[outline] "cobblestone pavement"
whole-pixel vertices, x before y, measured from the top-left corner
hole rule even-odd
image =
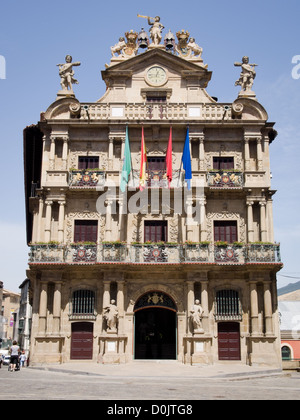
[[[76,370],[24,368],[17,372],[9,372],[5,366],[0,369],[0,379],[1,387],[0,400],[102,400],[111,401],[110,406],[114,400],[126,400],[130,405],[138,404],[137,400],[158,402],[162,404],[173,404],[177,401],[192,401],[205,400],[300,400],[300,373],[295,372],[247,376],[243,375],[234,377],[227,375],[223,375],[212,377],[201,376],[200,370],[191,370],[189,375],[180,373],[176,376],[173,366],[164,366],[159,375],[160,365],[152,375],[143,376],[141,368],[140,375],[114,375],[80,371]]]

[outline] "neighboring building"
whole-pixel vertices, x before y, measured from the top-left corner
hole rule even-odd
[[[2,346],[6,345],[7,341],[9,343],[14,340],[18,340],[18,318],[20,302],[20,294],[15,293],[9,290],[3,289],[2,313],[3,319],[3,339]]]
[[[21,292],[20,304],[19,315],[19,332],[18,330],[19,337],[18,341],[21,349],[25,351],[27,357],[30,349],[30,334],[31,330],[32,310],[30,291],[30,280],[26,278],[20,286]]]
[[[282,354],[283,366],[287,368],[295,367],[299,368],[300,364],[300,301],[288,301],[284,300],[279,302],[280,325],[281,329],[281,350]]]
[[[281,366],[280,339],[277,298],[276,273],[282,268],[278,244],[274,243],[272,207],[273,191],[270,180],[269,146],[276,137],[274,127],[252,89],[255,72],[245,56],[236,66],[242,66],[241,78],[235,83],[243,87],[234,103],[219,103],[205,91],[212,75],[201,58],[202,50],[185,30],[177,32],[178,43],[170,31],[162,41],[159,17],[153,22],[149,18],[151,41],[145,30],[138,34],[131,30],[112,49],[112,60],[101,73],[107,89],[103,97],[92,103],[79,103],[73,92],[74,75],[72,57],[67,56],[65,64],[60,65],[61,87],[55,102],[42,114],[39,123],[24,130],[25,177],[28,243],[31,248],[28,273],[33,293],[32,333],[30,358],[32,364],[88,360],[106,363],[125,363],[134,359],[176,359],[183,363],[211,363],[240,360],[243,364]]]
[[[1,347],[4,336],[3,333],[3,329],[4,319],[3,314],[4,310],[3,305],[3,283],[4,282],[0,281],[0,349]]]

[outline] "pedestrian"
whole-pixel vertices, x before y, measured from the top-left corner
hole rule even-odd
[[[0,368],[1,370],[3,359],[3,357],[1,353],[0,358]]]
[[[15,371],[17,367],[18,366],[20,349],[16,341],[13,341],[13,344],[10,349],[10,354],[11,358],[10,363],[10,371]]]
[[[20,357],[20,365],[21,367],[25,367],[26,358],[25,351],[23,350]]]

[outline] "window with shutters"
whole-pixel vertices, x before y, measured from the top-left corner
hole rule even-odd
[[[231,243],[238,241],[237,234],[237,222],[235,221],[215,221],[214,224],[214,240],[215,242],[220,241]]]
[[[97,242],[98,221],[96,220],[77,220],[75,221],[74,232],[74,242]]]

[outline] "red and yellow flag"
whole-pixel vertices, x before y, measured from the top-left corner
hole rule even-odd
[[[144,135],[144,128],[142,125],[142,130],[141,149],[141,157],[140,176],[140,190],[142,191],[146,188],[147,182],[147,165],[148,167],[147,161],[147,157],[145,144]]]

